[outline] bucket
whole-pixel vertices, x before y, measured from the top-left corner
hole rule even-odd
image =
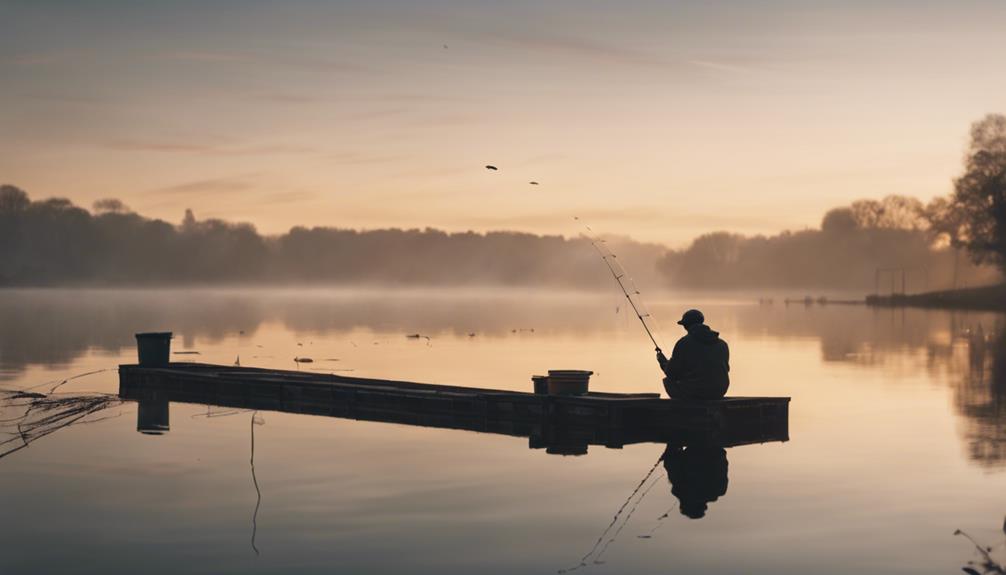
[[[587,393],[589,385],[589,379],[593,372],[582,370],[549,370],[547,387],[549,395],[581,395]]]
[[[170,343],[172,336],[172,332],[151,332],[149,333],[141,333],[135,334],[137,345],[139,365],[145,367],[160,367],[167,366],[169,362],[170,350]]]
[[[532,379],[534,392],[536,394],[548,394],[548,376],[535,375],[530,379]]]

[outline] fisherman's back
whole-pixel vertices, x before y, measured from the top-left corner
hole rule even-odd
[[[688,334],[679,339],[675,346],[670,359],[660,364],[667,377],[664,382],[668,394],[674,398],[699,399],[718,399],[724,396],[729,386],[729,348],[726,342],[719,338],[719,334],[703,324],[695,324],[688,327]]]

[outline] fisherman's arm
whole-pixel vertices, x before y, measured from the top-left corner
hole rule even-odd
[[[665,374],[667,376],[673,379],[675,378],[680,370],[682,340],[679,340],[674,346],[670,359],[666,358],[662,352],[658,352],[658,361],[662,370]]]

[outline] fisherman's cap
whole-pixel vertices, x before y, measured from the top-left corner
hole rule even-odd
[[[704,323],[704,316],[702,312],[696,309],[690,309],[684,313],[681,319],[677,323],[680,325],[687,327],[691,325]]]

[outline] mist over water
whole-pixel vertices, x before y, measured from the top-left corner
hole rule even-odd
[[[136,433],[136,405],[128,402],[110,410],[113,419],[66,428],[0,461],[0,505],[15,521],[0,526],[2,572],[169,573],[281,572],[550,573],[576,565],[666,446],[642,443],[617,450],[592,446],[585,457],[547,455],[515,437],[270,412],[254,414],[196,405],[171,404],[169,433],[156,437]],[[688,519],[662,465],[643,486],[648,492],[601,558],[579,572],[822,573],[953,573],[975,556],[969,542],[952,534],[958,527],[991,546],[999,542],[1006,453],[1002,447],[1006,318],[998,314],[872,309],[856,306],[759,305],[755,296],[737,295],[728,299],[673,298],[647,301],[662,325],[662,345],[669,346],[678,335],[673,321],[684,308],[698,306],[732,347],[731,395],[791,395],[790,442],[727,448],[726,491],[708,502],[704,518]],[[0,388],[24,389],[79,373],[135,362],[134,331],[172,329],[175,339],[173,360],[296,369],[529,391],[530,375],[550,369],[593,369],[592,390],[625,392],[660,391],[659,372],[648,340],[618,296],[525,291],[191,290],[86,292],[44,290],[9,292],[0,300]],[[118,378],[113,370],[70,381],[59,392],[117,392]],[[251,428],[255,430],[255,471],[262,498],[255,525],[256,556],[251,540],[257,495],[249,466]],[[294,357],[311,357],[313,364],[295,364]]]

